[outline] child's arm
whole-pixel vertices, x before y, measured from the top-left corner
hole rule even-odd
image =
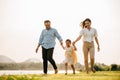
[[[76,44],[73,44],[74,50],[77,51],[77,49],[75,45]]]
[[[61,44],[62,48],[64,49],[66,48],[62,45],[64,44]]]

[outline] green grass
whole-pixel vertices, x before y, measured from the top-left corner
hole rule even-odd
[[[112,71],[104,72],[106,71],[103,71],[94,73],[85,74],[85,72],[78,73],[74,75],[72,74],[65,75],[63,74],[55,74],[57,75],[53,74],[43,75],[39,74],[41,75],[36,74],[32,74],[22,75],[4,75],[0,76],[0,80],[120,80],[120,71]]]

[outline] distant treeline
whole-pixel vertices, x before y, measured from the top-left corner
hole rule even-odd
[[[43,68],[43,64],[41,63],[36,63],[30,62],[32,63],[0,63],[0,70],[42,70]],[[82,65],[79,63],[78,62],[75,66],[77,71],[78,70],[82,70],[84,68],[83,65]],[[61,64],[57,64],[58,68],[58,69],[63,70],[64,70],[65,65],[62,63]],[[53,68],[51,64],[48,64],[48,68],[49,70],[53,70]],[[71,69],[70,65],[68,68]]]
[[[103,64],[95,64],[94,67],[96,70],[97,71],[120,71],[120,65],[115,64],[111,64],[110,66]]]
[[[0,63],[0,70],[42,70],[43,68],[43,67],[42,63],[36,63],[30,62],[32,63]],[[94,66],[94,67],[96,70],[97,71],[120,71],[120,65],[114,64],[109,65],[109,66],[104,64],[96,63]],[[75,66],[76,70],[81,71],[85,70],[84,69],[84,66],[79,63],[78,62]],[[57,64],[57,65],[59,69],[60,70],[64,70],[64,66],[65,67],[63,63],[59,64]],[[50,70],[52,70],[53,69],[51,65],[49,63],[48,68]],[[69,65],[69,69],[72,69],[70,67]]]

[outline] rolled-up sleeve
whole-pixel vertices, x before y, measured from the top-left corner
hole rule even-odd
[[[62,38],[56,29],[55,30],[55,35],[59,41],[62,41]]]
[[[39,40],[39,44],[42,45],[43,39],[43,32],[42,30]]]
[[[80,32],[80,35],[78,36],[83,36],[84,32],[84,30],[83,28]]]

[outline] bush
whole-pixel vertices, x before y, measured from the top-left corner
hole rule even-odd
[[[117,64],[112,64],[111,67],[111,71],[117,71],[118,67]]]
[[[96,70],[97,71],[110,71],[110,66],[108,66],[104,64],[95,64],[94,67]]]
[[[102,68],[99,66],[95,64],[94,67],[95,70],[98,71],[102,71]]]

